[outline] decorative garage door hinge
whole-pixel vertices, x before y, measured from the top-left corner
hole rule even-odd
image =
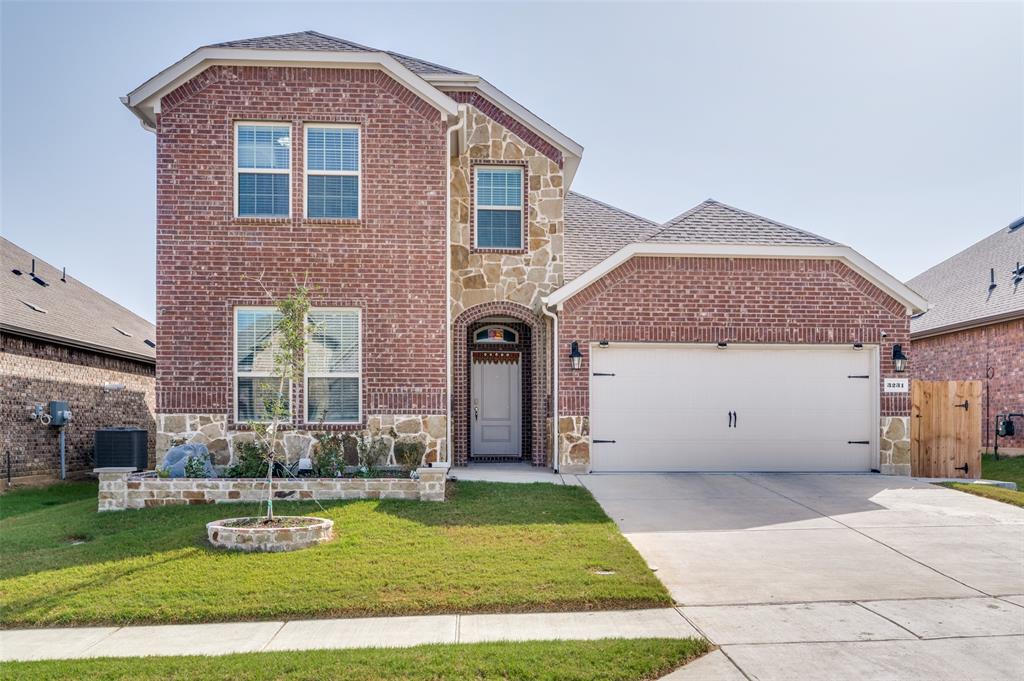
[[[614,373],[595,372],[591,375],[596,377],[601,376],[615,376],[615,373]]]
[[[591,440],[594,444],[603,443],[616,443],[616,440],[596,439]]]
[[[848,444],[863,444],[865,445],[870,444],[870,441],[865,440],[862,440],[858,441],[848,441]]]
[[[870,375],[848,375],[848,378],[865,379],[871,378],[870,377]]]

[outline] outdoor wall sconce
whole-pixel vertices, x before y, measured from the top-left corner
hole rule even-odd
[[[581,369],[583,356],[579,349],[579,345],[577,341],[573,341],[571,344],[571,349],[569,355],[571,366],[574,371],[577,371]]]
[[[721,341],[717,343],[717,349],[726,349],[728,345],[726,341]]]
[[[903,373],[906,369],[908,359],[903,353],[901,344],[894,344],[892,350],[892,356],[894,371],[898,373]]]

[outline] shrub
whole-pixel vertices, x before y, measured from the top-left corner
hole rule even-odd
[[[344,442],[342,436],[334,433],[323,433],[315,435],[316,443],[313,461],[313,473],[319,477],[336,477],[340,475],[345,465],[344,456]]]
[[[266,446],[260,443],[248,441],[244,441],[234,444],[235,456],[235,462],[225,472],[226,477],[251,478],[262,478],[267,476],[267,463]]]
[[[420,466],[426,450],[425,444],[419,441],[411,440],[413,441],[397,441],[394,446],[395,460],[399,465],[408,470],[413,470]]]
[[[207,477],[207,470],[209,454],[197,455],[189,456],[184,466],[184,474],[186,478],[203,478]]]

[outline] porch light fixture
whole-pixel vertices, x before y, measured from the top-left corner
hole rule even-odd
[[[574,371],[577,371],[581,369],[583,356],[579,349],[579,345],[577,341],[573,341],[571,344],[571,349],[569,355],[571,366]]]
[[[908,359],[903,353],[901,344],[894,344],[892,350],[892,356],[894,371],[898,373],[903,373],[906,369]]]
[[[726,349],[728,345],[726,341],[721,341],[717,343],[717,349]]]

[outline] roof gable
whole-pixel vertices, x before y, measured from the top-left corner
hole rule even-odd
[[[124,356],[149,362],[155,361],[155,349],[144,341],[155,342],[155,326],[146,320],[70,276],[61,281],[62,271],[5,239],[0,238],[0,301],[0,328],[7,332],[39,338],[119,356]],[[44,286],[34,281],[31,275],[33,258],[37,277],[48,285]],[[21,271],[20,276],[11,270]]]
[[[654,242],[671,243],[732,243],[799,246],[836,245],[834,241],[758,215],[732,207],[714,200],[708,199],[669,221],[655,234],[647,240]]]
[[[928,299],[931,307],[927,312],[911,320],[911,333],[915,335],[974,325],[985,321],[1024,315],[1024,278],[1015,283],[1014,272],[1019,265],[1024,265],[1024,227],[1011,229],[1012,225],[1000,230],[908,281],[908,285]],[[990,288],[994,273],[995,288]]]

